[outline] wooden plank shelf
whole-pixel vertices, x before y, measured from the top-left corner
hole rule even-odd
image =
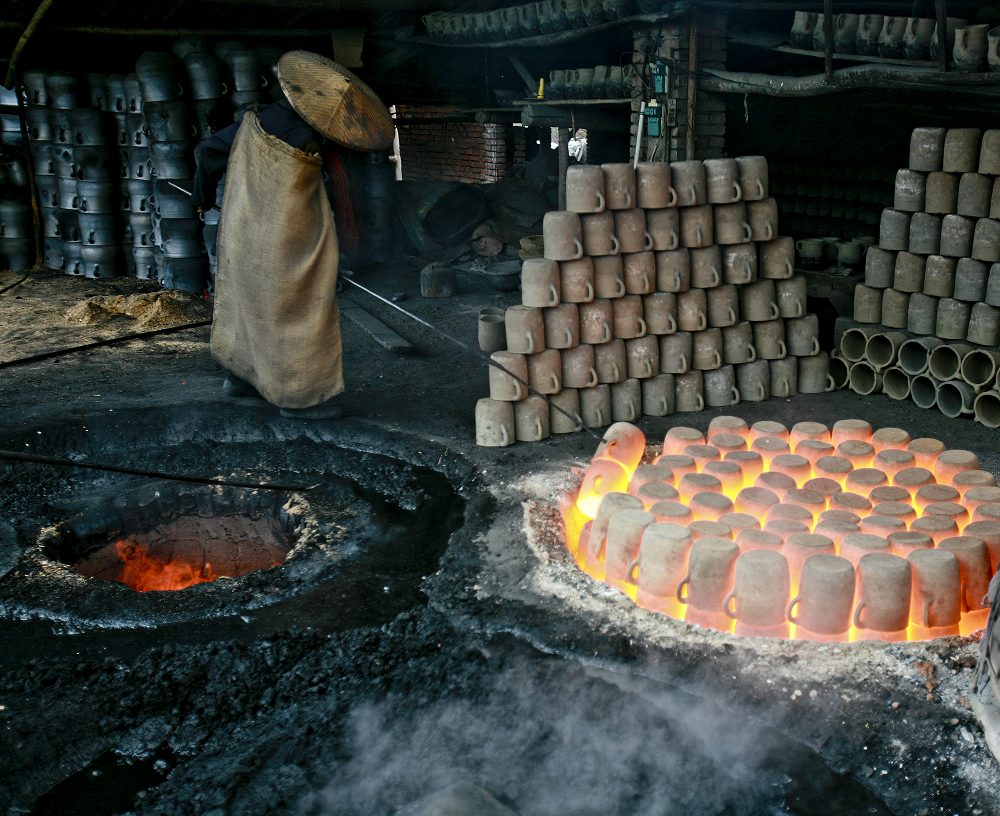
[[[623,25],[636,23],[643,24],[653,24],[676,19],[688,13],[692,5],[690,0],[676,0],[657,13],[634,15],[586,27],[562,31],[550,32],[518,39],[471,43],[463,42],[452,42],[425,36],[400,37],[397,41],[403,43],[452,48],[482,48],[491,49],[551,46],[569,42]]]
[[[791,46],[782,38],[771,35],[749,32],[730,34],[728,39],[732,43],[771,50],[783,53],[822,59],[826,56],[823,51],[797,48]],[[834,52],[833,56],[834,60],[913,67],[934,68],[939,67],[938,61],[928,60],[916,60],[902,59]]]

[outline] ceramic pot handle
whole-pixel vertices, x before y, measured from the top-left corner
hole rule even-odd
[[[667,208],[674,208],[677,204],[678,197],[676,189],[671,186],[669,188],[668,201]]]
[[[689,365],[688,360],[686,355],[682,352],[680,355],[680,366],[682,370],[681,373],[687,373]]]
[[[733,183],[734,195],[733,202],[737,202],[741,199],[743,194],[742,189],[738,182],[734,180]]]
[[[705,406],[704,397],[700,393],[696,395],[696,410],[699,411],[703,410]]]
[[[585,284],[585,302],[591,302],[594,298],[594,288],[591,282],[587,281]]]
[[[692,205],[696,203],[697,199],[697,189],[695,184],[691,183],[688,187],[688,194],[690,198],[690,202]]]
[[[616,363],[612,363],[612,372],[613,382],[620,382],[621,380],[620,374],[620,370]]]
[[[800,317],[804,316],[804,306],[801,300],[796,300],[794,304],[794,317]]]
[[[780,315],[780,311],[776,303],[772,301],[769,305],[769,311],[770,315],[769,319],[773,320],[778,318]]]
[[[740,395],[738,390],[734,385],[731,389],[732,399],[730,405],[737,405],[740,401]]]
[[[647,251],[653,249],[654,243],[653,238],[647,230],[645,233],[645,241],[644,250]]]
[[[561,387],[561,384],[558,376],[553,372],[550,375],[550,380],[552,385],[553,391],[552,393],[558,393]]]
[[[597,372],[595,368],[591,366],[590,371],[590,380],[585,387],[590,388],[596,387],[599,381]]]
[[[722,359],[720,354],[718,350],[714,350],[712,351],[714,362],[714,368],[719,368],[722,364]]]
[[[684,590],[690,583],[690,574],[687,574],[678,585],[675,591],[675,596],[678,602],[685,605],[688,605],[688,598]]]
[[[756,361],[757,357],[757,354],[755,346],[752,343],[748,345],[749,358],[744,362],[748,362],[747,363]]]
[[[644,372],[644,378],[652,377],[653,374],[651,362],[647,359],[643,360]]]
[[[826,384],[826,391],[829,392],[836,390],[836,384],[831,374],[827,374]]]
[[[765,399],[765,390],[762,382],[758,382],[757,387],[758,400],[762,400]]]
[[[784,340],[779,340],[778,342],[780,358],[778,359],[784,359],[787,355],[787,347]]]
[[[635,584],[637,583],[637,571],[640,563],[638,558],[634,558],[627,564],[625,575],[625,580],[630,583]]]
[[[599,191],[595,191],[596,193],[598,203],[595,212],[600,213],[604,211],[606,205],[605,198],[603,193]]]
[[[582,242],[578,237],[574,237],[573,242],[574,240],[575,253],[570,260],[574,260],[582,258],[584,253]]]
[[[752,240],[753,234],[752,228],[749,223],[744,221],[742,224],[742,229],[744,238],[744,242],[748,242]]]
[[[712,266],[711,271],[711,278],[712,282],[709,288],[714,288],[720,285],[721,281],[721,277],[720,273],[718,269]]]
[[[616,287],[615,294],[612,296],[616,298],[623,297],[626,293],[626,288],[624,280],[620,278],[616,280]]]
[[[695,227],[695,244],[700,247],[703,243],[704,231],[703,226],[699,225]]]
[[[604,425],[603,418],[603,413],[602,408],[598,407],[595,412],[596,412],[598,428]]]
[[[794,268],[792,260],[786,258],[785,265],[788,277],[792,277],[794,273]]]
[[[559,293],[555,285],[556,284],[550,284],[549,287],[550,301],[549,306],[554,306],[558,305],[560,299],[559,297]]]
[[[618,255],[620,252],[620,243],[617,237],[613,233],[610,237],[611,243],[611,251],[608,253],[611,255]]]
[[[797,617],[793,612],[793,609],[801,602],[801,596],[797,596],[791,600],[786,610],[786,616],[789,621],[790,622],[797,625],[799,621]]]
[[[667,316],[667,334],[672,334],[676,333],[677,329],[676,321],[673,315],[669,314]]]
[[[642,289],[647,293],[654,291],[649,278],[648,272],[643,272],[641,280]]]
[[[646,321],[642,318],[638,318],[639,328],[639,337],[645,336],[647,333],[647,326]]]
[[[510,442],[509,434],[507,429],[505,425],[501,424],[500,426],[501,436],[501,440],[502,446],[508,446]]]
[[[670,240],[667,248],[670,250],[674,250],[678,248],[679,244],[679,236],[676,230],[671,229],[670,234]],[[679,272],[678,275],[679,278]]]
[[[698,316],[699,318],[698,327],[697,331],[704,331],[707,327],[707,318],[704,312],[699,312]]]
[[[758,197],[762,199],[765,197],[765,192],[763,184],[761,180],[757,178],[756,183]]]
[[[541,440],[543,437],[543,431],[540,419],[536,417],[535,420],[535,435],[538,440]]]
[[[630,398],[628,401],[628,406],[631,420],[636,420],[639,416],[639,412],[635,404],[634,400]]]
[[[722,611],[729,617],[733,619],[738,618],[735,610],[732,606],[732,602],[736,600],[736,595],[735,590],[731,590],[725,597],[722,602]]]
[[[527,341],[527,354],[535,354],[535,349],[534,338],[532,332],[528,331],[525,334]]]
[[[632,206],[632,198],[631,194],[630,189],[626,188],[624,192],[625,194],[625,209],[630,209]]]
[[[820,350],[820,345],[817,337],[813,337],[811,347],[811,352],[809,356],[814,356],[818,354]]]
[[[667,415],[668,411],[668,404],[667,400],[664,396],[660,401],[661,406],[660,410],[662,413],[662,415]]]
[[[681,276],[679,270],[675,270],[674,277],[673,291],[679,291],[681,284]]]
[[[607,321],[603,321],[604,329],[604,334],[602,342],[603,343],[609,342],[611,340],[612,334],[610,326]]]
[[[764,231],[765,233],[765,240],[769,241],[773,240],[774,235],[774,231],[772,226],[770,222],[766,222]]]
[[[737,322],[735,310],[731,307],[727,307],[728,315],[728,325],[733,325]]]

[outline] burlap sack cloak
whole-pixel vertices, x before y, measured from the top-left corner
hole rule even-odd
[[[266,400],[282,408],[309,408],[343,391],[342,348],[335,290],[339,261],[339,252],[333,218],[322,183],[320,157],[296,149],[264,131],[256,115],[248,111],[236,135],[228,163],[225,198],[218,231],[218,259],[211,351],[216,360],[233,374],[252,383]]]

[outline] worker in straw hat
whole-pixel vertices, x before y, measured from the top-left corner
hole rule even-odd
[[[294,50],[281,57],[275,70],[285,98],[258,111],[248,110],[241,121],[204,140],[196,149],[195,205],[204,210],[213,206],[217,181],[226,173],[223,208],[219,222],[214,316],[211,340],[212,355],[227,371],[223,389],[230,396],[260,396],[279,408],[283,416],[307,419],[332,419],[342,414],[335,398],[344,388],[339,317],[335,293],[341,239],[357,239],[349,188],[337,148],[372,152],[385,150],[393,143],[394,127],[388,110],[371,89],[350,71],[318,54]]]

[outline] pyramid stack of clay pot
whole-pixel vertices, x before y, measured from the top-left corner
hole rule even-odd
[[[883,211],[878,246],[868,249],[864,284],[855,290],[854,320],[951,340],[962,340],[995,347],[1000,339],[1000,195],[1000,130],[917,128],[911,138],[909,167],[897,172],[893,208]]]
[[[806,313],[806,280],[794,274],[794,239],[778,235],[777,202],[768,196],[767,161],[761,155],[732,159],[573,166],[567,174],[566,210],[546,213],[543,224],[544,258],[525,260],[522,269],[522,305],[509,307],[503,315],[480,316],[480,345],[500,367],[490,366],[490,397],[477,402],[477,443],[500,446],[620,421],[633,422],[643,415],[657,416],[828,390],[828,360],[818,344],[818,317]]]
[[[883,327],[844,332],[840,352],[851,366],[850,386],[861,393],[882,391],[900,400],[909,397],[922,407],[938,407],[947,415],[971,414],[978,393],[998,391],[994,372],[984,378],[981,364],[996,357],[1000,337],[1000,130],[917,128],[911,136],[909,167],[898,171],[893,208],[883,211],[878,245],[868,249],[864,284],[855,289],[854,320],[863,324],[879,324]],[[860,344],[860,335],[880,338],[875,345],[888,343],[889,357],[877,353],[875,360]],[[1000,426],[1000,417],[990,414],[989,397],[984,400],[984,424]]]

